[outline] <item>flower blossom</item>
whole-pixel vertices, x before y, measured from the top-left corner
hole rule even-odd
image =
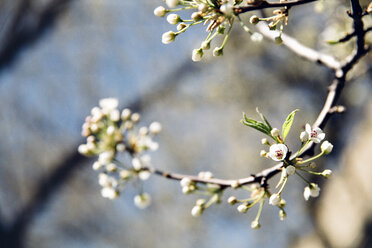
[[[320,190],[319,186],[317,184],[313,183],[312,182],[309,186],[305,187],[304,192],[304,197],[306,201],[309,200],[310,197],[314,197],[314,198],[319,196]]]
[[[325,137],[325,133],[318,127],[317,127],[313,129],[310,125],[311,124],[306,124],[305,129],[309,137],[309,139],[315,143],[320,143]]]
[[[287,154],[288,150],[287,146],[283,144],[275,144],[271,146],[270,145],[270,150],[268,154],[268,156],[274,160],[275,161],[280,161],[284,160]]]

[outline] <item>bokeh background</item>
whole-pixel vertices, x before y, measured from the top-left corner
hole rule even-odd
[[[257,43],[251,41],[249,36],[236,24],[222,58],[214,58],[208,52],[200,63],[191,62],[191,52],[206,36],[205,27],[196,27],[179,36],[174,43],[165,46],[161,42],[161,34],[174,28],[163,19],[155,17],[152,10],[163,2],[156,0],[1,0],[0,5],[0,247],[163,247],[201,247],[372,247],[372,213],[372,163],[370,159],[372,134],[371,57],[367,55],[352,72],[353,79],[347,83],[340,101],[347,109],[344,114],[332,117],[326,128],[327,137],[335,146],[332,154],[318,163],[319,169],[330,168],[336,173],[330,180],[311,178],[322,186],[321,196],[306,203],[302,195],[305,184],[298,178],[292,177],[283,195],[287,202],[287,220],[279,221],[277,209],[266,205],[261,220],[262,228],[258,231],[250,229],[250,223],[256,214],[255,210],[244,215],[226,203],[211,207],[199,218],[191,218],[190,211],[198,196],[184,196],[177,182],[151,177],[145,184],[145,190],[152,195],[153,203],[147,210],[138,210],[133,203],[133,196],[138,192],[129,186],[118,200],[112,201],[101,198],[96,172],[91,169],[92,159],[84,158],[77,153],[77,146],[84,142],[80,135],[81,127],[85,117],[102,97],[118,97],[121,107],[129,107],[141,113],[143,126],[155,120],[163,123],[163,131],[158,138],[160,149],[151,154],[153,163],[157,168],[176,172],[193,174],[208,170],[221,178],[243,178],[273,165],[272,161],[259,157],[261,135],[239,123],[243,113],[256,118],[256,106],[267,116],[274,126],[280,127],[288,112],[300,108],[288,141],[293,150],[299,143],[298,136],[305,123],[314,121],[324,101],[332,76],[328,70],[299,58],[284,47],[265,41]],[[331,47],[323,41],[339,38],[352,29],[351,20],[345,13],[349,6],[348,1],[331,0],[293,8],[286,32],[307,45],[342,58],[352,49],[352,43]],[[365,23],[371,23],[371,16],[365,16]],[[229,190],[224,199],[235,193]],[[243,16],[246,23],[251,14]],[[184,12],[183,17],[189,16],[191,12]],[[361,1],[364,7],[369,1]]]

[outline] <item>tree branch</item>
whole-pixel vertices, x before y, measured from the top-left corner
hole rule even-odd
[[[296,0],[294,1],[284,1],[269,3],[271,2],[264,1],[256,3],[250,4],[247,6],[240,7],[236,7],[234,8],[234,12],[236,15],[251,11],[264,9],[273,8],[279,8],[286,7],[288,8],[293,6],[300,5],[316,1],[318,0]]]

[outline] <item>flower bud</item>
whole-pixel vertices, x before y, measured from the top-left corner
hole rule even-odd
[[[206,50],[210,49],[210,41],[203,41],[201,44],[201,49]]]
[[[285,220],[286,216],[287,216],[286,212],[282,209],[280,209],[279,213],[279,217],[281,221]]]
[[[204,3],[200,3],[198,7],[198,10],[201,12],[206,12],[208,9],[208,5]]]
[[[293,175],[295,173],[296,169],[294,166],[290,165],[286,167],[286,171],[287,175]]]
[[[253,220],[255,221],[251,222],[251,228],[254,229],[259,229],[260,227],[260,222],[259,224],[258,220]]]
[[[300,133],[300,138],[301,142],[305,142],[308,141],[309,137],[308,133],[305,131],[304,131]]]
[[[166,3],[169,8],[174,8],[179,4],[179,0],[166,0]]]
[[[254,15],[252,17],[251,15],[249,22],[253,24],[257,24],[260,20],[258,16]]]
[[[328,154],[332,151],[333,147],[333,146],[330,142],[326,141],[324,141],[321,146],[321,150],[324,154]]]
[[[240,185],[238,181],[236,180],[235,180],[231,183],[231,187],[234,189],[237,189]]]
[[[221,12],[227,16],[231,16],[234,12],[233,9],[233,5],[228,3],[226,4],[221,5],[220,10]]]
[[[203,207],[202,206],[206,203],[206,200],[204,199],[199,199],[196,201],[196,205],[199,206]]]
[[[134,203],[138,208],[143,209],[148,207],[151,203],[151,196],[147,193],[141,193],[143,194],[137,195],[134,198]]]
[[[165,33],[162,36],[162,43],[164,44],[168,44],[174,41],[177,35],[172,31],[169,31]]]
[[[327,169],[322,172],[322,176],[328,179],[329,178],[332,176],[332,171],[328,169]]]
[[[193,217],[198,217],[202,214],[203,210],[204,209],[200,206],[197,205],[193,207],[191,213]]]
[[[195,63],[196,62],[200,61],[203,55],[203,51],[200,47],[199,49],[194,49],[192,53],[192,59]]]
[[[167,12],[167,10],[162,6],[158,6],[158,7],[154,9],[154,15],[160,17],[164,17]]]
[[[275,206],[279,204],[281,199],[279,194],[275,193],[271,195],[269,199],[269,203],[270,205],[274,205]]]
[[[261,150],[260,152],[260,156],[263,157],[267,157],[267,152],[265,150]]]
[[[175,25],[179,23],[179,22],[183,20],[178,16],[180,15],[174,14],[170,14],[167,16],[167,20],[169,24]]]
[[[203,16],[201,12],[193,12],[191,15],[191,19],[193,19],[195,21],[199,21],[203,19]]]
[[[282,40],[281,36],[277,36],[276,38],[275,36],[275,43],[278,45],[282,44],[283,40]]]
[[[272,133],[270,134],[274,137],[278,137],[280,133],[279,129],[275,128],[273,128],[270,133]]]
[[[231,205],[233,205],[237,203],[237,200],[235,196],[232,196],[228,198],[227,202]]]
[[[149,130],[151,134],[158,134],[162,129],[162,127],[160,123],[158,122],[152,122],[149,127]]]
[[[180,31],[187,27],[188,26],[184,23],[182,22],[178,24],[176,28],[179,32]]]
[[[216,47],[213,51],[213,56],[217,57],[218,56],[222,56],[223,54],[223,48],[219,47]]]
[[[248,208],[247,204],[242,204],[238,206],[237,209],[238,211],[242,213],[246,213],[247,212],[249,208]]]

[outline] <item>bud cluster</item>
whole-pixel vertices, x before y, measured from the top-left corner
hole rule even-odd
[[[190,18],[184,19],[177,14],[173,13],[169,14],[166,18],[167,22],[172,25],[177,25],[177,31],[171,31],[165,32],[162,36],[162,43],[168,44],[174,41],[177,36],[185,31],[192,26],[199,24],[207,25],[206,30],[209,34],[205,40],[201,43],[200,47],[192,51],[192,60],[196,62],[202,59],[205,50],[209,50],[213,39],[218,35],[225,35],[222,45],[214,48],[213,52],[213,56],[219,56],[223,55],[223,50],[226,43],[235,18],[234,8],[238,6],[243,1],[213,0],[215,1],[193,0],[185,0],[181,1],[175,0],[166,0],[166,5],[170,8],[168,9],[162,6],[158,6],[154,11],[154,14],[159,17],[165,17],[166,13],[187,10],[195,10],[191,14]],[[224,34],[227,27],[228,31]]]
[[[157,122],[153,122],[148,126],[138,127],[140,120],[140,115],[126,108],[120,112],[118,108],[118,100],[114,98],[106,98],[100,100],[98,107],[94,107],[82,127],[82,135],[86,138],[87,142],[78,146],[78,151],[82,154],[88,156],[98,156],[98,159],[92,164],[93,169],[100,172],[98,179],[99,184],[102,188],[101,195],[106,198],[111,199],[117,198],[128,182],[132,180],[137,180],[142,181],[148,179],[151,173],[151,168],[150,157],[146,152],[158,149],[158,144],[152,140],[161,130],[161,125]],[[148,206],[151,200],[150,196],[147,193],[141,192],[134,199],[134,204],[140,208]],[[120,158],[126,158],[126,163],[120,161]]]

